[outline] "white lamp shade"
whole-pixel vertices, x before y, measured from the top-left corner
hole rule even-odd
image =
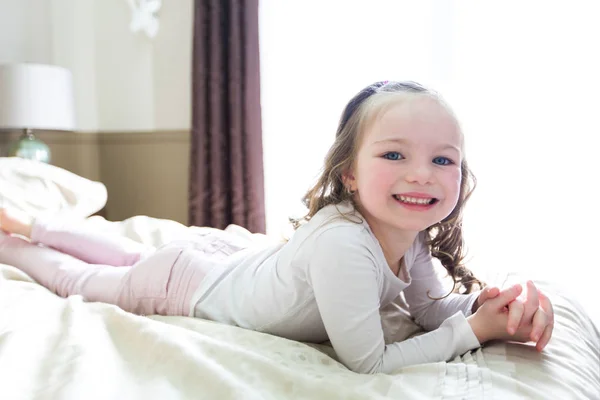
[[[5,64],[0,66],[0,128],[36,129],[53,130],[74,130],[75,126],[73,89],[72,76],[69,70],[56,66],[36,64]]]

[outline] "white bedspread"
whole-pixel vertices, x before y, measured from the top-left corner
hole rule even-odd
[[[364,399],[596,399],[600,398],[600,335],[579,305],[551,285],[537,282],[551,297],[555,305],[556,325],[553,340],[541,355],[530,345],[499,343],[491,344],[447,363],[442,362],[409,367],[390,375],[360,375],[349,371],[335,360],[331,348],[324,345],[309,345],[208,321],[182,317],[141,317],[126,313],[111,305],[83,302],[79,296],[62,299],[54,295],[11,266],[0,265],[0,399]],[[96,216],[88,222],[115,234],[123,234],[146,243],[157,245],[191,229],[169,221],[138,217],[119,223],[109,223]],[[383,311],[386,340],[402,339],[419,331],[401,308],[395,305]]]
[[[21,210],[32,216],[37,216],[46,214],[53,215],[59,214],[83,217],[87,217],[99,211],[107,204],[107,190],[104,184],[84,178],[66,170],[53,165],[17,157],[0,157],[0,207]]]

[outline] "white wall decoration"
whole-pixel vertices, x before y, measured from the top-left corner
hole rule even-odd
[[[159,10],[161,6],[161,0],[127,0],[132,12],[132,17],[130,25],[130,30],[134,33],[141,31],[145,32],[148,37],[153,38],[156,36],[159,28],[159,21],[157,16],[155,15]]]

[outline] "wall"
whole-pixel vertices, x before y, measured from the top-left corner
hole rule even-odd
[[[181,130],[190,128],[191,80],[192,0],[164,1],[159,14],[160,26],[158,35],[152,40],[142,33],[133,34],[129,31],[130,11],[126,1],[122,0],[99,1],[95,0],[95,32],[96,82],[98,103],[98,131],[130,131]]]
[[[122,1],[117,4],[113,1],[105,2],[97,1],[95,8],[97,14],[95,31],[96,63],[97,70],[96,74],[97,96],[99,101],[98,108],[98,122],[100,130],[107,131],[132,130],[152,130],[154,126],[154,107],[153,100],[154,96],[153,73],[153,42],[143,35],[135,35],[129,32],[129,15],[126,2]]]
[[[153,40],[155,48],[152,59],[153,71],[154,101],[154,130],[178,130],[191,128],[191,86],[192,47],[193,11],[193,0],[163,0],[163,7],[160,12],[161,31]]]
[[[51,28],[47,35],[52,41],[52,47],[51,58],[45,62],[63,66],[72,71],[74,84],[76,112],[77,131],[93,132],[100,129],[98,111],[100,101],[96,85],[97,59],[95,41],[95,31],[96,21],[94,0],[51,0]]]
[[[0,62],[14,62],[18,61],[31,62],[49,62],[52,57],[52,44],[50,35],[51,19],[48,18],[51,10],[51,2],[44,0],[0,0]]]
[[[75,87],[77,130],[86,132],[105,131],[185,130],[190,128],[191,42],[193,0],[163,1],[159,12],[160,26],[158,36],[151,40],[142,33],[132,33],[129,29],[131,14],[127,0],[0,0],[0,62],[31,62],[55,64],[72,70]]]
[[[103,133],[98,136],[100,164],[100,175],[110,194],[106,209],[106,217],[111,220],[122,220],[133,215],[145,215],[178,221],[183,224],[188,224],[188,199],[190,144],[189,131],[156,131],[152,132]]]

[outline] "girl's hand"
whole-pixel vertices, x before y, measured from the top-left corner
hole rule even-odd
[[[552,304],[549,299],[542,292],[538,290],[538,294],[540,305],[539,309],[534,313],[533,320],[533,325],[531,335],[532,340],[536,343],[536,349],[540,352],[543,350],[550,340],[552,335],[554,323],[554,313]]]
[[[494,298],[500,293],[500,289],[495,286],[486,286],[481,292],[477,299],[473,304],[472,309],[472,313],[474,313],[489,299]]]
[[[536,347],[538,351],[542,351],[549,341],[552,335],[554,320],[554,313],[550,300],[537,289],[532,281],[528,281],[526,286],[527,290],[507,305],[508,316],[508,320],[506,328],[509,334],[514,335],[521,328],[531,326],[530,339],[532,341],[537,342]],[[473,312],[475,312],[488,300],[496,297],[500,292],[497,287],[490,286],[483,289],[473,306]]]
[[[553,312],[551,303],[547,297],[540,294],[532,283],[528,283],[529,292],[524,303],[516,298],[523,292],[520,284],[503,290],[494,298],[488,298],[477,311],[477,312],[468,318],[472,328],[480,343],[492,340],[508,340],[522,342],[537,341],[536,349],[541,352],[551,338],[553,326]],[[506,327],[513,324],[518,319],[517,329],[509,333]],[[538,308],[532,312],[532,307],[536,302],[540,302]],[[532,314],[531,318],[523,318],[523,316]],[[515,311],[511,312],[511,305]]]
[[[513,334],[523,326],[531,326],[530,340],[536,343],[536,347],[538,351],[542,351],[549,341],[552,335],[554,320],[554,313],[550,300],[540,292],[532,281],[528,281],[526,285],[526,291],[514,301],[508,305],[508,319],[507,330],[509,334]]]
[[[533,320],[533,316],[540,306],[540,302],[537,289],[531,280],[527,282],[526,290],[513,302],[508,306],[508,324],[506,328],[510,334],[512,334],[517,331],[522,320],[528,322]]]
[[[509,304],[515,301],[522,292],[522,286],[518,284],[501,291],[492,299],[489,291],[486,293],[484,288],[477,302],[482,298],[486,300],[477,308],[476,312],[467,318],[475,335],[481,344],[494,339],[501,339],[502,333],[506,336],[510,336],[507,330]]]
[[[533,320],[533,317],[539,307],[539,300],[538,291],[532,281],[528,281],[526,285],[526,289],[516,300],[509,305],[509,318],[507,328],[508,333],[513,334],[518,328],[522,321],[528,322]]]

